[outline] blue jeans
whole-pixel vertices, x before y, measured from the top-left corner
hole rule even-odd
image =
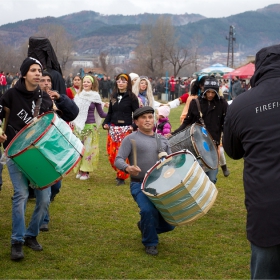
[[[59,192],[61,187],[61,181],[59,181],[50,187],[51,191],[50,195],[50,199],[54,198]],[[49,209],[48,209],[44,219],[43,224],[48,224],[50,220],[49,211]]]
[[[251,279],[280,279],[280,245],[276,245],[271,247],[259,247],[251,243]]]
[[[36,203],[35,208],[30,221],[28,228],[26,230],[25,223],[25,214],[26,206],[28,198],[28,181],[26,177],[18,168],[14,162],[10,159],[7,159],[7,165],[8,169],[14,190],[12,205],[12,233],[11,240],[12,244],[16,242],[24,242],[24,236],[36,237],[39,233],[39,229],[42,224],[48,208],[50,201],[50,196],[51,188],[47,188],[42,190],[36,189],[34,190],[36,197]]]
[[[158,234],[170,231],[174,229],[175,227],[166,222],[153,204],[145,194],[141,190],[141,183],[135,182],[131,182],[130,187],[131,194],[138,205],[140,209],[141,221],[140,221],[142,236],[142,242],[144,246],[156,246],[158,243]]]
[[[211,182],[213,182],[215,185],[217,181],[218,168],[214,170],[210,170],[206,172],[205,172],[209,178]]]

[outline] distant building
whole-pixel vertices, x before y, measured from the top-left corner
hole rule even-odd
[[[92,61],[73,61],[72,65],[73,69],[74,67],[78,67],[85,68],[85,67],[92,68],[94,66]]]

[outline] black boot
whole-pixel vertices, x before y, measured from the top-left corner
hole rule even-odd
[[[24,256],[22,248],[23,244],[20,242],[16,242],[16,243],[11,245],[11,260],[15,260],[16,261],[24,258]]]
[[[230,173],[229,170],[228,170],[226,165],[222,165],[221,167],[224,175],[226,177],[228,177]]]

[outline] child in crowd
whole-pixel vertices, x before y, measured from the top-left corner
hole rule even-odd
[[[157,122],[154,131],[164,136],[167,134],[171,133],[171,125],[168,117],[170,113],[170,107],[165,105],[164,106],[160,106],[157,110],[157,115],[156,113]]]

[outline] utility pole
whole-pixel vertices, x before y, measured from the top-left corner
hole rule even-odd
[[[233,68],[234,64],[234,48],[233,44],[236,40],[234,31],[235,27],[231,25],[230,28],[229,33],[229,37],[226,36],[226,38],[228,41],[228,53],[227,62],[227,66]]]

